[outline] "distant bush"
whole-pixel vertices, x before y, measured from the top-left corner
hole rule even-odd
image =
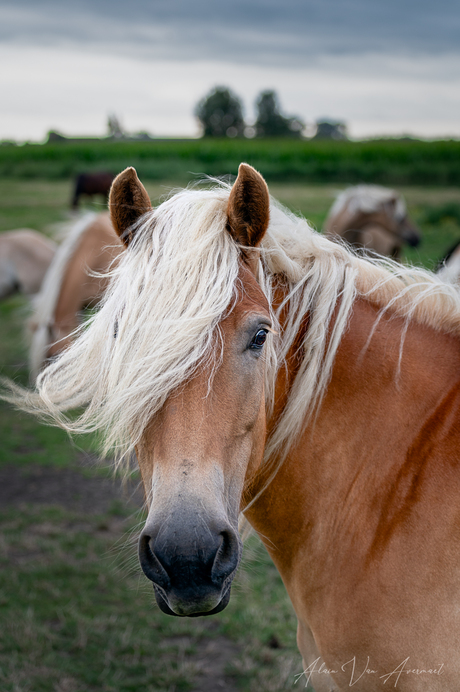
[[[21,146],[7,145],[0,147],[0,176],[20,178],[67,178],[81,172],[97,169],[106,169],[116,173],[128,166],[135,166],[141,178],[152,179],[189,180],[194,174],[215,176],[236,175],[239,163],[245,160],[256,168],[270,181],[302,180],[306,182],[380,183],[386,185],[424,184],[439,185],[460,185],[460,141],[453,141],[381,140],[361,142],[318,140],[313,141],[284,139],[228,139],[207,138],[195,140],[157,140],[148,142],[112,141],[99,140],[78,142],[64,142]]]

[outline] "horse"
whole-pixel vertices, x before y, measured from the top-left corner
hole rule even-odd
[[[390,259],[361,257],[325,237],[271,199],[264,178],[248,164],[241,164],[234,184],[180,191],[154,209],[133,167],[115,178],[109,200],[112,224],[125,246],[98,309],[71,345],[39,375],[34,392],[10,383],[2,398],[71,432],[99,431],[104,439],[104,451],[115,450],[115,461],[123,466],[136,452],[149,512],[139,539],[139,563],[153,587],[158,607],[167,615],[183,617],[212,616],[227,607],[242,548],[237,522],[242,514],[263,541],[282,578],[298,618],[297,643],[304,662],[297,681],[321,692],[339,691],[382,692],[390,686],[406,692],[455,690],[460,678],[460,296],[455,289],[424,269],[404,266]],[[78,415],[65,415],[78,407]]]
[[[95,195],[102,195],[104,199],[105,203],[107,203],[109,191],[112,183],[115,176],[111,173],[106,171],[100,171],[98,172],[82,173],[77,176],[75,183],[75,189],[71,205],[73,209],[77,209],[81,195],[85,195],[92,197]]]
[[[56,251],[56,243],[34,230],[25,228],[0,233],[0,300],[18,292],[28,295],[36,294],[40,289],[43,279]]]
[[[363,248],[368,251],[400,260],[404,242],[415,248],[420,242],[421,238],[419,231],[408,217],[406,206],[403,197],[396,191],[383,187],[372,185],[359,185],[347,189],[339,195],[330,210],[325,223],[324,231],[329,238],[334,239],[340,237],[356,248]]]
[[[31,378],[35,379],[47,360],[54,357],[71,342],[73,332],[80,324],[83,309],[96,305],[107,284],[107,277],[100,275],[107,271],[124,247],[114,231],[108,212],[99,214],[89,213],[72,223],[67,230],[65,239],[59,247],[46,275],[41,291],[35,300],[33,314],[29,322],[29,328],[32,334],[29,358]]]
[[[450,283],[459,284],[460,282],[460,242],[458,239],[453,246],[448,251],[442,260],[440,260],[436,269],[436,273],[442,280]]]

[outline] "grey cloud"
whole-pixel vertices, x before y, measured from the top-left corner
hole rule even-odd
[[[321,54],[357,54],[376,52],[403,54],[420,53],[426,54],[459,53],[460,12],[457,0],[421,0],[417,2],[400,0],[282,0],[252,0],[229,3],[210,0],[133,0],[129,3],[119,0],[79,0],[78,4],[73,0],[18,0],[13,3],[0,2],[0,41],[52,44],[67,42],[99,46],[104,50],[159,58],[197,60],[221,59],[236,62],[250,61],[257,64],[302,65]]]

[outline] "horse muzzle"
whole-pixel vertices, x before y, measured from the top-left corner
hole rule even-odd
[[[141,535],[139,543],[139,555],[140,563],[145,575],[153,582],[156,600],[161,610],[167,614],[185,617],[193,617],[214,614],[224,609],[229,602],[231,584],[241,557],[241,542],[237,532],[227,523],[213,526],[195,516],[191,521],[181,521],[179,526],[174,526],[167,522],[168,529],[164,524],[158,529],[146,526]]]
[[[195,590],[188,599],[186,594],[170,593],[168,597],[154,583],[154,590],[156,602],[162,612],[169,615],[181,617],[196,617],[213,615],[218,613],[225,609],[229,602],[231,593],[231,581],[226,590],[222,590],[217,593],[209,593],[203,594],[201,599],[197,597]],[[217,602],[217,605],[213,605]]]
[[[420,244],[421,240],[421,234],[418,228],[409,223],[405,223],[402,229],[401,237],[408,245],[412,247],[416,247]]]

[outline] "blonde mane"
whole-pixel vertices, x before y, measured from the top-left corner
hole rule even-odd
[[[220,360],[219,323],[238,290],[239,249],[226,229],[226,210],[231,187],[222,184],[212,190],[184,190],[140,218],[133,243],[110,274],[111,280],[99,310],[81,330],[79,338],[39,376],[35,393],[10,385],[11,395],[3,396],[18,406],[74,433],[99,431],[104,453],[113,450],[121,463],[139,441],[148,424],[174,390],[195,373],[206,358],[216,366]],[[456,290],[425,270],[404,267],[388,259],[363,259],[311,229],[306,220],[296,217],[272,200],[269,227],[262,244],[258,278],[270,304],[274,288],[280,277],[287,287],[288,320],[278,338],[270,334],[266,347],[267,409],[273,407],[276,375],[298,333],[305,313],[311,315],[304,341],[304,356],[281,419],[266,448],[266,461],[281,463],[296,436],[320,405],[332,372],[335,355],[357,296],[363,296],[381,309],[444,331],[460,333],[460,298]],[[73,419],[64,412],[86,405],[85,412]]]
[[[400,194],[396,191],[385,187],[374,185],[359,185],[348,188],[339,194],[333,204],[328,215],[329,219],[341,213],[347,208],[350,214],[361,213],[370,214],[378,211],[382,206],[391,201],[395,200],[395,218],[399,219],[403,219],[407,211],[404,200]]]
[[[96,213],[90,212],[85,214],[76,221],[63,225],[59,230],[59,235],[65,237],[57,250],[45,276],[40,292],[33,301],[33,313],[28,324],[32,334],[29,358],[29,365],[32,379],[35,380],[45,359],[48,342],[48,328],[53,318],[62,283],[69,260],[73,257],[82,237],[87,229],[96,217]]]

